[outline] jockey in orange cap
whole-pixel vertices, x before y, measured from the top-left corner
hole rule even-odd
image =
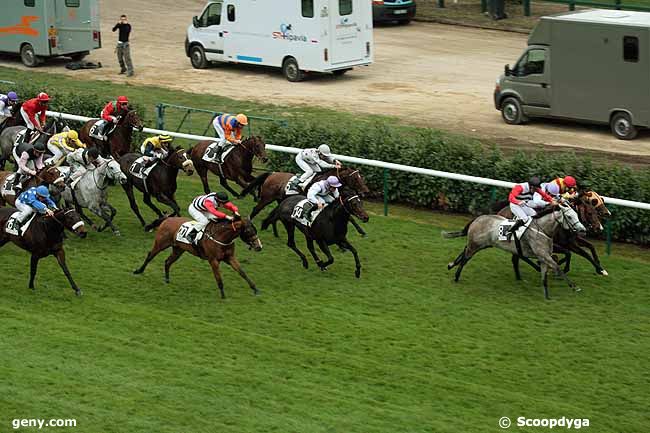
[[[575,197],[577,193],[577,182],[573,176],[568,175],[563,178],[559,177],[553,180],[552,182],[558,185],[560,192],[561,196],[566,199],[571,199]]]
[[[216,160],[220,159],[221,155],[228,148],[230,143],[241,144],[242,130],[244,126],[248,125],[248,120],[246,115],[242,114],[233,115],[224,113],[216,117],[213,121],[213,126],[218,138],[220,139],[217,151]]]

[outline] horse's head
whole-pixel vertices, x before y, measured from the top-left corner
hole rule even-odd
[[[193,174],[195,169],[193,162],[191,159],[191,149],[187,150],[180,147],[175,147],[177,148],[170,149],[169,154],[167,158],[167,164],[174,167],[183,170],[189,177]]]
[[[87,235],[84,224],[79,214],[72,208],[68,209],[60,209],[55,212],[54,215],[55,220],[64,227],[74,233],[81,238],[85,238]]]
[[[65,187],[64,178],[60,171],[55,167],[48,167],[44,168],[37,173],[36,177],[43,183],[55,185],[56,187],[61,189]]]
[[[369,221],[369,217],[362,205],[362,201],[357,193],[351,189],[346,187],[340,188],[340,200],[344,207],[350,214],[355,216],[360,219],[364,223]]]
[[[142,121],[138,115],[136,110],[132,110],[129,108],[126,113],[122,118],[120,124],[122,124],[129,127],[138,129],[140,131],[144,130],[144,125]]]
[[[250,136],[250,137],[242,141],[241,145],[264,163],[268,162],[268,157],[266,152],[265,143],[263,139],[259,136]]]
[[[235,225],[240,225],[241,229],[240,233],[240,237],[243,241],[249,245],[249,249],[252,249],[257,252],[262,250],[262,243],[258,236],[257,231],[255,227],[250,219],[245,218],[243,219],[239,219],[235,221]]]
[[[579,217],[577,213],[570,205],[564,203],[560,203],[553,214],[560,213],[559,222],[563,228],[569,231],[583,234],[586,233],[586,228],[580,221]]]
[[[341,182],[363,196],[369,192],[369,190],[365,182],[358,169],[353,169],[348,167],[338,170],[338,176]]]
[[[579,201],[586,204],[587,203],[593,207],[598,213],[601,218],[606,218],[611,216],[611,213],[606,206],[603,198],[599,194],[594,191],[584,191],[579,194]]]
[[[599,213],[595,206],[591,203],[589,199],[584,199],[580,194],[573,202],[573,206],[578,214],[581,222],[592,232],[597,233],[603,231],[603,227],[599,217]]]
[[[120,164],[116,160],[111,157],[105,160],[103,164],[105,164],[106,168],[106,175],[108,179],[116,183],[123,184],[127,183],[127,178],[121,169]]]

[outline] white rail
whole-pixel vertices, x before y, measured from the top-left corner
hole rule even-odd
[[[447,172],[380,161],[343,155],[334,154],[334,156],[341,161],[357,164],[423,175],[450,179],[498,187],[511,188],[515,184],[511,182],[461,174]],[[144,132],[155,134],[167,134],[175,137],[199,141],[204,140],[211,140],[215,137],[202,136],[148,128],[144,128]],[[646,210],[650,210],[650,204],[646,203],[607,197],[603,197],[606,203],[621,206]],[[58,117],[69,120],[84,121],[90,120],[90,118],[71,114],[47,111],[47,116]],[[267,149],[280,152],[297,154],[301,149],[297,148],[266,144]]]

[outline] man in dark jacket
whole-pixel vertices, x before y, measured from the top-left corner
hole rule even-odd
[[[120,20],[112,29],[113,33],[119,29],[119,33],[116,51],[121,70],[120,69],[120,74],[126,73],[127,77],[130,77],[134,75],[133,66],[130,53],[130,47],[129,38],[131,31],[131,26],[128,22],[126,15],[121,15]]]

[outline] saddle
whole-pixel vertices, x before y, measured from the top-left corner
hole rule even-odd
[[[16,135],[15,142],[14,140],[13,147],[15,148],[23,144],[25,140],[26,132],[27,134],[27,129],[26,129],[19,131]]]
[[[497,229],[498,231],[498,241],[509,241],[513,236],[519,239],[525,232],[529,226],[532,222],[532,217],[527,223],[522,226],[518,228],[514,234],[509,234],[512,227],[516,222],[518,220],[514,219],[505,221],[500,224]]]
[[[202,158],[204,161],[221,165],[225,162],[226,158],[235,147],[236,146],[229,142],[225,142],[222,149],[220,145],[220,142],[216,141],[209,145],[206,149]]]
[[[15,211],[9,218],[5,226],[5,233],[13,235],[18,237],[18,232],[19,228],[22,228],[23,235],[26,232],[37,213],[33,213],[29,219],[21,226],[16,216],[21,212]]]
[[[302,184],[300,184],[298,175],[294,175],[294,176],[290,178],[285,187],[285,195],[287,196],[291,195],[302,194],[305,187],[310,184],[313,179],[317,173],[315,173],[310,177]]]
[[[104,136],[103,132],[105,127],[108,122],[103,119],[99,119],[92,125],[89,131],[89,136],[96,139],[103,141],[107,141],[110,136],[115,129],[117,125],[116,124],[112,124],[108,131]]]
[[[147,167],[145,160],[145,156],[141,156],[133,162],[128,171],[134,176],[145,181],[149,174],[155,166],[157,166],[159,162],[159,159],[153,164]]]
[[[196,228],[199,222],[193,221],[188,221],[180,226],[176,234],[175,238],[177,242],[183,243],[191,245],[197,245],[203,236],[203,231]]]
[[[306,214],[306,210],[310,207],[308,204],[309,203],[308,199],[303,199],[294,206],[291,217],[296,221],[310,228],[320,214],[327,206],[326,204],[321,210],[316,206],[312,207],[310,212],[311,217]]]
[[[0,193],[3,197],[10,196],[17,196],[21,190],[17,186],[14,190],[14,179],[20,174],[16,173],[13,173],[6,178],[0,189]]]

